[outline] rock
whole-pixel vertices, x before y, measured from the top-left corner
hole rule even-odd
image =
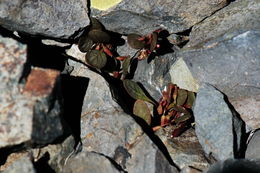
[[[186,167],[182,169],[180,173],[200,173],[202,172],[198,170],[191,167]]]
[[[131,159],[129,159],[126,163],[126,169],[128,172],[135,173],[145,172],[158,173],[158,172],[163,173],[178,173],[178,170],[168,162],[163,154],[158,148],[149,138],[147,135],[142,135],[128,150],[131,155]]]
[[[24,64],[26,60],[26,46],[10,38],[5,38],[0,36],[1,46],[0,53],[1,51],[0,63],[1,67],[0,78],[0,90],[2,91],[0,94],[0,148],[19,144],[27,142],[38,144],[45,144],[54,140],[63,133],[63,129],[60,116],[61,110],[61,106],[59,102],[60,96],[58,92],[59,90],[59,84],[58,79],[59,75],[58,71],[49,69],[33,68],[28,77],[25,85],[19,84],[19,79],[20,81],[23,74]]]
[[[42,148],[40,148],[32,149],[33,156],[35,164],[40,166],[44,164],[45,165],[49,167],[49,169],[51,169],[58,173],[59,173],[63,172],[65,164],[73,155],[74,148],[73,147],[75,146],[75,142],[74,138],[70,135],[70,136],[66,138],[63,142],[56,144],[50,144]]]
[[[68,162],[65,168],[64,169],[64,173],[83,173],[87,172],[96,173],[118,173],[122,172],[120,171],[113,165],[109,159],[103,156],[96,153],[86,152],[81,152],[76,156],[68,161]]]
[[[184,132],[181,136],[172,138],[168,137],[167,132],[163,129],[160,130],[155,133],[160,137],[160,138],[166,147],[173,161],[180,169],[184,169],[186,167],[190,166],[197,169],[202,170],[206,169],[209,165],[209,164],[205,158],[204,152],[193,129],[190,129]]]
[[[235,108],[238,113],[239,111],[239,113],[241,117],[245,122],[247,126],[247,132],[253,129],[257,129],[260,128],[260,98],[260,94],[253,96],[251,96],[239,99],[232,101],[232,104]]]
[[[232,172],[241,173],[245,172],[250,173],[255,173],[259,172],[260,168],[260,160],[256,160],[238,159],[230,159],[223,161],[219,161],[219,162],[211,166],[207,173],[221,173]]]
[[[184,62],[182,58],[180,58],[170,67],[170,71],[169,72],[171,76],[171,82],[175,84],[181,88],[185,89],[190,91],[197,92],[199,87],[198,81],[195,80],[192,75],[188,67],[185,62]]]
[[[52,40],[47,39],[43,39],[42,42],[43,44],[51,46],[65,47],[69,47],[71,45],[68,43],[64,43]]]
[[[227,33],[231,33],[235,31],[242,30],[259,30],[260,16],[259,12],[260,8],[260,4],[259,1],[243,0],[238,0],[231,2],[228,6],[217,12],[200,23],[194,26],[190,34],[190,40],[186,46],[187,47],[192,47],[216,38]]]
[[[260,131],[258,130],[256,131],[255,131],[253,135],[248,144],[245,155],[245,158],[250,159],[260,159]]]
[[[3,165],[1,162],[0,168],[0,172],[5,170],[16,161],[22,158],[27,158],[28,156],[28,152],[15,152],[8,155],[8,153],[7,152],[3,154],[3,149],[1,152],[0,150],[1,154],[1,159],[3,159],[2,162],[4,161]],[[6,156],[6,160],[4,159]]]
[[[26,1],[22,0],[12,1],[4,0],[0,2],[1,9],[0,12],[0,25],[7,29],[14,31],[24,32],[28,34],[35,35],[39,35],[59,39],[69,39],[76,36],[77,32],[89,25],[88,10],[87,5],[87,1],[83,0],[73,0],[65,2],[61,0],[56,1],[48,0],[33,1],[27,0]]]
[[[195,126],[196,134],[203,149],[207,155],[213,154],[211,155],[218,160],[224,160],[228,158],[233,158],[238,156],[241,148],[242,143],[243,127],[243,122],[239,119],[233,114],[225,100],[223,94],[219,91],[215,89],[212,85],[207,84],[203,84],[198,91],[197,95],[193,109],[196,127]]]
[[[32,161],[31,161],[29,156],[27,155],[28,156],[24,156],[15,161],[15,162],[4,171],[2,172],[5,173],[18,173],[16,172],[23,173],[36,173],[36,170],[34,168]]]
[[[199,84],[203,82],[209,83],[215,86],[227,95],[231,103],[235,108],[249,127],[254,128],[259,128],[259,124],[258,120],[259,110],[257,108],[259,104],[259,100],[257,96],[260,94],[260,72],[259,68],[260,62],[260,54],[258,50],[260,49],[260,31],[247,31],[245,32],[236,32],[222,36],[217,39],[207,43],[202,48],[184,49],[177,53],[177,57],[183,59],[190,70],[192,75]],[[179,73],[175,73],[175,77],[184,72],[179,70]],[[249,121],[251,117],[253,121]]]
[[[122,0],[121,2],[108,9],[104,8],[100,10],[95,9],[92,5],[92,14],[98,17],[105,26],[109,30],[123,34],[127,34],[135,32],[143,34],[149,33],[156,29],[161,28],[167,29],[170,33],[174,33],[184,31],[188,29],[192,26],[201,21],[205,18],[209,16],[216,11],[224,7],[228,2],[225,0],[220,0],[214,1],[210,0],[204,1],[195,0],[185,1],[182,0],[178,1],[168,1],[164,0],[160,1],[153,1],[145,2],[147,1],[136,0],[132,1]]]

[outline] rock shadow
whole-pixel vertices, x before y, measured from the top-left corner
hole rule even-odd
[[[81,136],[80,138],[81,132],[81,114],[84,98],[88,87],[89,81],[89,79],[84,77],[75,77],[64,74],[62,75],[61,76],[61,81],[63,100],[64,110],[63,117],[67,125],[68,125],[75,140],[75,144],[74,149],[78,148],[78,145],[81,144]]]

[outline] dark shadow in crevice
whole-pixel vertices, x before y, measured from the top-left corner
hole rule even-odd
[[[18,152],[23,150],[27,147],[26,146],[23,142],[22,144],[20,144],[12,146],[5,147],[0,149],[0,166],[5,164],[9,155],[12,153]]]
[[[189,37],[193,27],[190,27],[189,29],[176,33],[176,34],[178,37],[178,42],[180,42],[176,45],[180,48],[183,48],[189,41]]]
[[[248,134],[246,132],[246,128],[245,123],[242,119],[240,115],[235,109],[231,103],[229,101],[227,95],[221,92],[224,96],[224,99],[229,108],[233,115],[234,116],[242,123],[241,126],[241,132],[240,130],[241,136],[240,142],[238,145],[237,140],[238,137],[236,132],[235,131],[234,123],[235,123],[233,118],[233,120],[232,125],[234,138],[233,141],[234,148],[233,149],[234,153],[234,157],[237,158],[245,158],[246,147],[247,147],[246,143],[248,136]]]
[[[173,44],[170,43],[167,37],[170,35],[168,31],[166,30],[161,31],[158,35],[158,39],[157,44],[161,45],[160,46],[156,51],[156,55],[159,56],[166,55],[164,54],[172,53],[174,52],[173,48]]]
[[[133,114],[133,107],[136,100],[131,97],[126,91],[124,88],[123,83],[121,80],[117,79],[114,78],[105,73],[102,75],[107,82],[108,82],[113,99],[119,104],[124,111],[125,112],[134,118],[136,122],[140,125],[142,129],[149,137],[153,142],[155,144],[156,144],[159,149],[164,155],[171,165],[172,165],[179,169],[178,167],[173,161],[166,147],[157,135],[155,135],[151,127],[142,119],[138,117]]]
[[[89,83],[89,79],[84,77],[76,77],[67,75],[63,74],[65,75],[61,75],[61,83],[64,106],[64,113],[63,117],[70,128],[72,134],[75,140],[75,144],[74,148],[77,148],[78,144],[82,142],[80,137],[81,133],[81,115],[83,103],[87,88]]]
[[[34,162],[33,163],[35,169],[37,173],[55,173],[55,172],[48,163],[48,162],[50,159],[50,155],[47,151],[38,161]]]

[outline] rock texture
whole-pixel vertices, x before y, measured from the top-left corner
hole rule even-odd
[[[121,172],[113,165],[109,159],[101,155],[95,153],[87,152],[82,152],[68,162],[64,170],[64,173],[83,173],[87,172],[96,173],[117,173]]]
[[[4,171],[2,172],[5,173],[14,173],[18,172],[23,173],[36,173],[36,171],[33,164],[28,155],[26,155],[22,157],[17,160]]]
[[[140,0],[136,0],[130,1],[124,0],[112,8],[105,11],[99,11],[92,8],[92,13],[97,16],[108,29],[112,31],[117,32],[124,34],[135,32],[139,33],[146,34],[156,29],[160,28],[164,28],[171,32],[180,32],[188,29],[192,26],[206,18],[219,9],[223,8],[228,2],[225,0],[213,0],[201,1],[197,0],[183,1],[185,0],[171,1],[164,0],[156,1],[152,0],[148,2]]]
[[[258,129],[255,133],[254,131],[254,133],[251,139],[250,139],[246,150],[245,157],[249,159],[260,159],[260,132]]]
[[[259,172],[260,168],[260,160],[257,161],[244,159],[227,159],[229,160],[221,161],[213,165],[207,172],[208,173],[217,173],[234,172],[241,172],[255,173]]]
[[[0,112],[1,116],[0,121],[0,147],[5,147],[20,144],[26,142],[45,144],[52,141],[56,138],[61,135],[63,131],[60,117],[61,107],[59,101],[59,96],[55,89],[59,86],[57,80],[59,72],[55,70],[51,70],[36,68],[33,69],[27,79],[25,86],[19,85],[19,81],[23,73],[23,64],[26,60],[26,46],[12,39],[1,37],[1,59],[0,57],[1,71],[0,80],[2,81],[0,85],[1,90],[0,99]]]
[[[239,119],[232,112],[226,102],[225,102],[223,94],[217,90],[212,86],[208,84],[203,84],[200,88],[197,95],[194,107],[193,108],[196,126],[195,128],[199,141],[203,148],[206,154],[211,154],[218,160],[224,160],[228,158],[232,158],[237,156],[241,148],[241,140],[243,133],[243,122]]]
[[[259,25],[260,21],[259,16],[260,5],[259,1],[243,0],[238,0],[231,2],[228,6],[217,12],[213,15],[209,17],[202,22],[194,26],[190,34],[190,40],[186,47],[190,47],[195,46],[216,38],[227,33],[231,33],[235,31],[244,30],[244,31],[249,30],[259,30]]]
[[[194,129],[190,129],[183,133],[181,136],[173,138],[169,138],[166,130],[162,129],[155,133],[160,137],[160,138],[166,147],[173,161],[178,165],[180,169],[183,169],[188,166],[201,170],[205,170],[209,165],[208,161],[205,158],[205,154],[203,150],[195,133]]]
[[[18,0],[14,1],[2,0],[0,3],[1,8],[0,11],[0,25],[12,31],[24,32],[28,34],[35,35],[40,35],[60,39],[66,39],[71,38],[80,30],[89,25],[88,12],[87,5],[87,1],[83,0],[74,0],[65,2],[61,0],[56,1],[48,0],[31,1],[29,0]]]

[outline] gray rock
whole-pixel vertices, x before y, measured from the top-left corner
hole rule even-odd
[[[62,134],[63,132],[60,115],[61,111],[61,106],[58,100],[60,96],[58,95],[59,84],[58,80],[59,72],[55,70],[36,68],[32,69],[28,77],[25,85],[19,84],[19,81],[23,72],[24,64],[26,60],[26,46],[10,38],[5,38],[0,36],[1,53],[0,62],[1,67],[0,78],[0,90],[2,91],[0,94],[0,148],[20,144],[26,142],[41,144],[45,144],[52,141]]]
[[[259,97],[260,99],[260,94],[256,94],[256,95],[238,99],[232,100],[232,104],[235,108],[238,113],[239,111],[239,113],[241,117],[245,122],[247,126],[247,132],[251,130],[260,128],[260,102]]]
[[[80,30],[89,25],[88,12],[87,5],[87,1],[83,0],[72,0],[64,2],[63,0],[54,1],[50,0],[38,0],[40,1],[20,0],[14,1],[2,0],[0,3],[1,8],[0,11],[0,25],[10,30],[15,31],[23,32],[34,35],[41,35],[43,36],[61,39],[66,39],[70,38],[76,34]]]
[[[191,167],[186,167],[182,169],[180,173],[201,173],[201,171],[193,168]]]
[[[238,159],[230,159],[223,161],[219,161],[219,162],[211,166],[207,173],[228,173],[226,172],[233,173],[245,173],[243,172],[252,173],[258,173],[260,169],[260,160],[256,160]]]
[[[117,173],[121,172],[113,165],[109,159],[103,156],[96,153],[86,152],[81,152],[76,156],[68,161],[67,165],[65,167],[63,172],[66,173],[84,173],[88,172],[95,173]]]
[[[227,95],[230,101],[235,108],[241,115],[241,117],[251,129],[259,128],[259,123],[258,119],[259,111],[257,108],[259,104],[259,100],[257,96],[260,94],[260,72],[259,68],[260,62],[260,55],[259,51],[260,47],[260,31],[246,31],[244,32],[236,32],[222,36],[217,39],[207,43],[202,48],[185,49],[177,53],[177,57],[183,59],[190,70],[193,76],[199,83],[206,82],[215,86]],[[182,71],[178,72],[182,74]]]
[[[232,158],[238,156],[242,144],[241,139],[243,131],[243,122],[239,119],[232,112],[227,104],[224,99],[224,95],[212,86],[208,84],[203,84],[199,89],[193,109],[196,126],[195,128],[196,134],[203,149],[207,155],[211,155],[210,154],[218,160],[224,160],[228,158]]]
[[[206,82],[211,84],[215,86],[222,91],[232,100],[238,98],[243,98],[256,95],[260,93],[259,86],[260,88],[260,72],[259,68],[260,62],[260,52],[258,51],[260,48],[260,31],[246,31],[241,33],[235,33],[221,37],[217,40],[213,41],[210,43],[205,44],[203,48],[199,49],[195,49],[183,50],[176,55],[180,58],[182,57],[188,66],[194,78],[200,82]]]
[[[163,173],[178,173],[178,170],[173,166],[169,164],[168,160],[165,159],[165,157],[155,144],[151,141],[147,135],[142,135],[128,150],[131,155],[131,159],[128,160],[126,164],[126,169],[128,172],[135,173],[145,172],[158,173],[158,172]]]
[[[156,29],[160,28],[164,28],[171,32],[180,32],[188,29],[192,26],[201,21],[205,18],[209,16],[216,11],[222,8],[227,4],[227,0],[220,0],[214,1],[210,0],[204,1],[194,0],[186,1],[182,0],[176,1],[165,1],[167,0],[156,1],[152,0],[148,2],[149,1],[136,0],[130,1],[124,0],[115,6],[104,11],[96,10],[92,8],[92,14],[98,17],[108,30],[124,34],[128,34],[134,32],[146,34]]]
[[[32,161],[31,161],[29,156],[27,155],[26,155],[22,157],[17,160],[5,170],[4,169],[3,173],[18,173],[16,172],[23,173],[36,173],[36,170],[34,168]]]
[[[66,164],[71,157],[75,155],[74,150],[75,141],[73,137],[71,136],[67,137],[62,143],[54,144],[50,144],[42,148],[40,148],[32,149],[32,152],[35,164],[38,165],[43,165],[42,160],[44,160],[44,158],[48,158],[44,164],[46,164],[53,170],[58,173],[62,173]]]
[[[182,136],[171,138],[166,136],[170,136],[172,134],[167,134],[167,130],[165,129],[160,129],[160,130],[155,133],[160,137],[160,138],[166,147],[174,163],[184,172],[184,168],[189,166],[196,169],[203,170],[209,167],[209,163],[206,159],[204,152],[201,146],[195,133],[194,129],[189,129],[182,134],[180,135]],[[189,170],[188,168],[187,171]]]
[[[248,144],[245,155],[245,158],[252,159],[260,159],[260,130],[258,130],[255,132],[254,133]]]
[[[252,30],[256,29],[256,30],[260,28],[260,16],[259,12],[260,8],[260,4],[259,1],[245,0],[237,0],[230,3],[228,6],[217,12],[213,15],[209,17],[202,22],[194,26],[190,34],[190,40],[186,47],[190,47],[195,46],[199,44],[216,38],[227,33],[231,33],[238,30]]]

